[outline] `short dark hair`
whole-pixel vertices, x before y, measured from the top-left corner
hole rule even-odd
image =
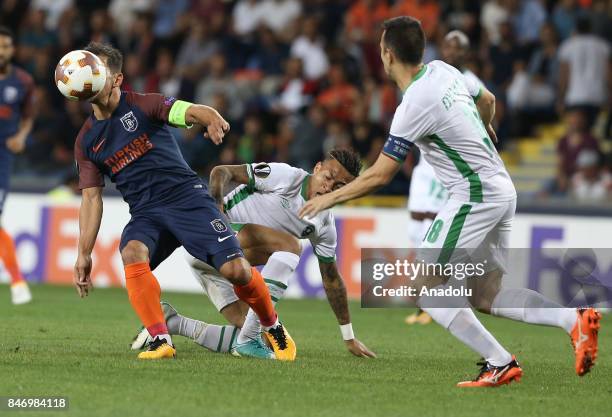
[[[344,167],[352,176],[357,177],[362,169],[362,164],[361,159],[358,153],[351,149],[347,148],[337,148],[329,151],[327,160],[334,159]]]
[[[2,36],[9,37],[13,43],[15,39],[13,31],[9,28],[5,26],[0,26],[0,36]]]
[[[421,63],[425,46],[425,35],[419,20],[407,16],[394,17],[383,22],[382,27],[384,31],[383,38],[384,45],[391,50],[396,57],[402,62],[406,64],[417,65]]]
[[[100,43],[96,42],[90,42],[85,48],[85,50],[90,52],[99,57],[105,57],[109,68],[113,73],[117,73],[121,72],[123,63],[123,57],[120,51],[109,44]]]

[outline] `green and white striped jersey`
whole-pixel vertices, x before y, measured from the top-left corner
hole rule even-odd
[[[509,201],[516,198],[516,192],[511,179],[502,161],[493,145],[483,124],[475,104],[481,93],[481,86],[471,77],[466,77],[453,67],[441,61],[433,61],[423,67],[404,93],[402,101],[397,108],[391,125],[389,137],[382,152],[400,162],[405,159],[408,151],[413,144],[417,145],[426,161],[432,166],[437,177],[448,191],[450,198],[470,202],[496,202]]]
[[[248,223],[257,224],[288,233],[299,239],[309,239],[316,255],[321,262],[334,262],[337,242],[337,235],[334,218],[330,210],[326,210],[307,220],[298,218],[298,213],[306,200],[306,194],[310,174],[303,170],[283,163],[254,163],[247,165],[249,183],[238,186],[227,195],[224,200],[224,208],[229,218],[232,223]]]

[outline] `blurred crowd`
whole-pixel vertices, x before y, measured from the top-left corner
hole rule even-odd
[[[17,163],[19,172],[60,177],[73,169],[73,141],[89,110],[86,104],[65,101],[55,89],[52,73],[59,58],[69,50],[81,48],[91,40],[113,43],[124,52],[124,88],[142,92],[157,92],[215,106],[231,123],[231,131],[221,148],[203,140],[197,128],[175,131],[189,165],[205,176],[214,164],[254,161],[284,161],[308,170],[332,147],[351,146],[361,153],[366,166],[373,163],[384,143],[388,127],[401,93],[385,78],[379,56],[380,23],[395,15],[411,15],[421,20],[428,39],[424,62],[442,57],[444,35],[455,28],[464,32],[470,41],[460,64],[477,75],[498,98],[497,129],[503,148],[515,137],[528,135],[536,125],[569,117],[584,137],[592,136],[592,128],[601,110],[609,108],[608,67],[612,29],[612,2],[605,0],[491,0],[487,1],[443,0],[300,0],[0,0],[0,24],[11,27],[17,35],[16,63],[32,74],[36,82],[37,120],[26,152]],[[574,174],[593,157],[576,151],[575,136],[569,131],[572,153],[549,192],[563,192],[575,181]],[[410,164],[382,193],[407,194]],[[601,149],[594,149],[599,165],[603,161]],[[602,135],[609,136],[609,122]]]

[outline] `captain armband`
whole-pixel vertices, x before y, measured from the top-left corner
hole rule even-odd
[[[390,157],[400,163],[404,162],[410,150],[414,144],[406,139],[393,135],[389,135],[387,140],[382,151],[386,155]]]
[[[176,100],[172,106],[170,110],[168,118],[168,122],[174,126],[184,128],[191,128],[193,125],[186,123],[186,113],[189,107],[194,104],[189,102],[180,100]]]

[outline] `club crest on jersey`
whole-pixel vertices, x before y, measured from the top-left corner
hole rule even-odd
[[[18,93],[18,91],[16,87],[12,86],[8,86],[4,88],[3,95],[4,101],[9,104],[13,103],[17,101]]]
[[[227,231],[227,227],[224,222],[220,219],[216,219],[210,222],[210,223],[215,231],[219,233],[222,233]]]
[[[270,175],[271,171],[271,169],[269,165],[265,163],[260,163],[253,168],[254,175],[260,178],[266,178]]]
[[[123,126],[126,131],[131,132],[135,132],[138,127],[138,121],[132,111],[130,111],[122,116],[120,119]]]
[[[314,232],[315,228],[313,227],[315,226],[309,225],[302,231],[301,236],[301,238],[305,238]]]
[[[286,209],[289,209],[290,207],[290,203],[288,199],[284,197],[281,197],[281,206]]]

